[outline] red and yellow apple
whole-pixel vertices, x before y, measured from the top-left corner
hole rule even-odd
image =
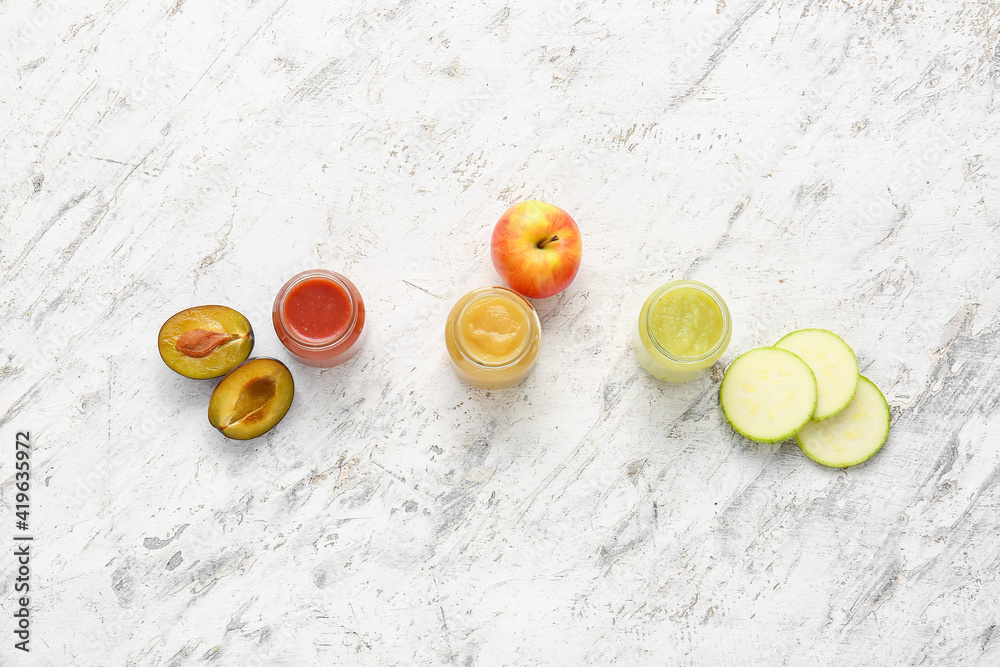
[[[511,288],[528,298],[545,298],[563,291],[576,278],[582,258],[582,240],[578,226],[570,215],[559,207],[538,200],[529,200],[512,205],[501,217],[494,229],[491,241],[491,256],[494,267],[504,282]]]

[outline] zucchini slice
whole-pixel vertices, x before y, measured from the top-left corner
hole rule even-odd
[[[792,352],[774,347],[765,347],[751,350],[736,358],[727,369],[720,387],[720,403],[726,418],[735,430],[749,439],[760,442],[780,442],[790,437],[811,420],[817,403],[818,391],[815,376],[808,364]]]
[[[843,468],[863,462],[870,458],[880,449],[887,439],[890,422],[890,411],[882,392],[868,379],[861,375],[856,394],[847,407],[833,417],[820,421],[812,421],[801,429],[795,436],[800,448],[808,457],[825,466]]]
[[[815,374],[819,394],[815,413],[811,419],[820,420],[829,418],[838,413],[850,403],[857,390],[860,374],[856,355],[849,345],[837,335],[824,329],[802,329],[788,334],[776,343],[775,347],[785,349],[797,355],[808,364]]]

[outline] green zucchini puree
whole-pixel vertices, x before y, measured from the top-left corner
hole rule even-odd
[[[681,288],[667,291],[654,305],[651,319],[652,333],[659,345],[675,356],[689,358],[698,357],[710,351],[719,340],[723,332],[723,316],[719,307],[709,296],[698,290],[690,288]]]

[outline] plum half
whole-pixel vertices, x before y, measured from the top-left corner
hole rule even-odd
[[[284,417],[291,405],[294,393],[294,384],[292,376],[287,367],[276,359],[263,357],[248,360],[231,371],[216,387],[210,399],[208,414],[210,423],[228,438],[246,440],[260,436],[275,426]]]
[[[170,317],[161,327],[158,337],[158,347],[161,357],[168,367],[187,378],[204,379],[219,377],[229,372],[248,358],[254,345],[253,330],[247,318],[232,308],[216,305],[205,305],[186,309]]]

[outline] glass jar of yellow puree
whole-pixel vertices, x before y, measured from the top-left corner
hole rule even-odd
[[[645,370],[658,379],[675,383],[687,382],[699,377],[721,357],[730,342],[732,325],[729,311],[721,296],[714,290],[701,282],[686,280],[678,280],[666,284],[654,291],[643,304],[633,336],[633,344],[639,361]]]
[[[535,363],[540,345],[541,333],[540,321],[534,308],[524,297],[505,287],[486,287],[474,290],[464,296],[454,305],[447,319],[445,335],[447,350],[457,374],[468,383],[481,389],[498,389],[516,385],[526,377]]]

